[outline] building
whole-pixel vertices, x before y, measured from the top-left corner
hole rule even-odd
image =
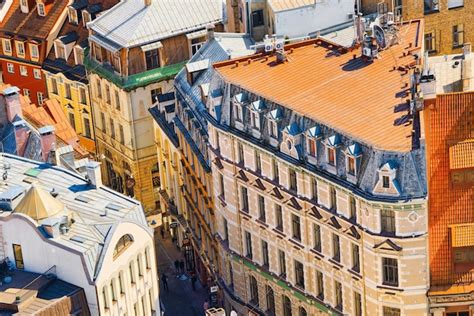
[[[202,112],[205,108],[205,103],[212,71],[212,63],[252,54],[253,50],[249,47],[255,43],[247,34],[215,33],[213,29],[208,29],[208,40],[189,61],[175,78],[175,93],[159,96],[157,104],[149,110],[155,121],[155,139],[160,170],[160,201],[161,211],[164,216],[164,225],[170,229],[177,242],[184,250],[188,270],[196,271],[202,283],[208,283],[208,278],[215,281],[218,275],[219,261],[215,236],[216,230],[214,205],[215,201],[212,195],[213,186],[209,153],[207,147],[208,141],[207,122]]]
[[[462,48],[465,43],[469,43],[473,41],[474,27],[471,21],[474,11],[474,0],[426,0],[422,1],[400,0],[386,0],[385,2],[389,9],[394,5],[395,11],[403,20],[408,21],[414,19],[423,18],[425,22],[425,32],[424,36],[425,46],[425,50],[431,55],[435,55],[458,54],[462,52]],[[367,14],[377,12],[377,4],[381,2],[377,0],[362,0],[362,13]]]
[[[308,36],[308,34],[349,21],[353,21],[355,0],[344,0],[340,1],[336,0],[325,1],[303,0],[275,0],[255,1],[233,0],[226,0],[227,19],[226,30],[230,32],[237,32],[248,33],[256,40],[262,40],[265,35],[275,35],[293,38]]]
[[[0,192],[1,209],[0,220],[0,237],[2,241],[0,249],[0,261],[9,261],[15,271],[22,271],[53,277],[83,289],[89,310],[91,315],[160,315],[159,296],[153,233],[147,225],[143,209],[140,203],[101,185],[100,168],[98,162],[89,162],[86,166],[87,177],[63,168],[3,153],[1,159],[3,177]],[[16,272],[12,276],[15,283]]]
[[[153,120],[148,110],[157,100],[158,96],[172,91],[174,77],[186,62],[199,48],[205,40],[206,25],[213,23],[219,29],[222,18],[222,6],[219,0],[202,0],[187,2],[172,0],[161,1],[153,0],[132,0],[121,2],[88,24],[90,31],[89,39],[91,48],[85,57],[85,65],[89,75],[97,152],[104,159],[103,170],[105,183],[112,188],[140,200],[148,213],[155,210],[159,201],[158,186],[152,182],[159,172],[154,141]]]
[[[79,136],[80,142],[90,153],[95,153],[95,143],[91,104],[90,103],[88,80],[85,68],[83,64],[84,60],[84,51],[88,46],[88,37],[89,33],[86,26],[87,23],[93,20],[104,11],[109,9],[120,1],[117,0],[93,1],[76,0],[67,7],[68,17],[54,42],[54,47],[49,53],[43,65],[43,70],[46,82],[49,98],[56,100],[60,103],[67,118]]]
[[[427,154],[427,167],[428,187],[430,196],[429,205],[430,289],[428,293],[431,315],[436,316],[457,316],[472,315],[474,311],[474,299],[473,292],[474,276],[472,272],[474,268],[474,242],[472,238],[474,234],[474,132],[473,128],[474,116],[474,74],[472,66],[474,61],[469,45],[465,45],[464,54],[431,58],[422,79],[424,83],[422,89],[425,99],[424,113]]]
[[[243,314],[256,315],[270,314],[281,315],[428,315],[427,294],[429,283],[425,154],[419,111],[422,107],[416,78],[423,59],[423,23],[419,19],[401,24],[382,24],[386,37],[384,42],[366,35],[360,45],[349,49],[322,38],[291,44],[275,52],[263,53],[214,64],[215,69],[208,90],[205,114],[207,118],[215,212],[222,278],[227,289],[225,293],[227,312],[231,308]],[[382,21],[388,21],[391,15],[384,15]]]
[[[69,1],[33,0],[12,0],[3,3],[11,3],[9,9],[0,25],[0,36],[1,42],[0,59],[4,83],[19,87],[24,95],[29,96],[33,104],[42,105],[47,97],[47,89],[43,74],[41,70],[44,61],[53,46],[53,41],[57,36],[67,16],[66,7]]]

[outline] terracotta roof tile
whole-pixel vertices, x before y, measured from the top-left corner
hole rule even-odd
[[[474,168],[474,139],[462,142],[461,142],[450,147],[449,149],[449,153],[450,169],[459,169]]]
[[[452,247],[470,247],[474,246],[474,223],[471,223],[467,224],[450,225],[451,231],[451,243]]]

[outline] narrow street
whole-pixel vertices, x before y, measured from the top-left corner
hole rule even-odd
[[[165,311],[164,315],[169,316],[200,316],[204,315],[203,303],[208,299],[208,289],[203,287],[199,281],[196,281],[196,290],[193,292],[190,276],[183,280],[179,278],[174,265],[175,260],[184,260],[183,256],[174,243],[172,243],[171,238],[167,232],[163,240],[158,230],[155,232],[155,243],[157,255],[158,272],[160,277],[160,297]],[[169,290],[167,291],[164,289],[161,277],[164,272],[167,276]]]

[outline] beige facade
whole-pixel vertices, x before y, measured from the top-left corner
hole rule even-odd
[[[302,168],[296,168],[283,159],[250,144],[243,139],[211,126],[212,146],[219,154],[214,154],[212,159],[220,159],[223,169],[213,166],[214,196],[219,197],[216,204],[218,233],[222,241],[222,271],[226,271],[226,281],[238,297],[249,305],[233,307],[242,311],[256,309],[262,311],[269,310],[268,294],[270,287],[273,292],[276,315],[283,315],[283,294],[290,298],[293,315],[297,315],[300,307],[304,308],[309,315],[345,313],[351,315],[427,315],[426,291],[428,284],[427,275],[426,202],[422,200],[405,203],[380,203],[367,200],[327,179]],[[384,285],[384,258],[395,259],[396,264],[397,284]],[[381,211],[394,215],[395,227],[394,235],[381,229]],[[297,192],[290,192],[289,170],[295,170],[297,179]],[[251,298],[250,276],[256,278],[258,285],[258,300]],[[303,266],[304,284],[298,284],[296,268],[299,261]],[[243,200],[241,188],[246,188],[248,197],[248,211],[243,211]],[[259,212],[258,196],[264,197],[264,220]],[[238,152],[239,143],[244,147],[244,164],[239,163]],[[278,228],[277,209],[281,206],[283,227]],[[342,285],[342,305],[335,290]],[[261,158],[261,172],[256,171],[256,158]],[[295,232],[295,220],[299,221],[300,233]],[[283,269],[279,253],[285,253]],[[224,181],[220,191],[218,184],[222,175]],[[248,248],[248,233],[251,237],[251,252]],[[319,284],[318,272],[322,274],[323,284]],[[320,238],[315,237],[316,226],[320,231]],[[340,247],[338,261],[335,248]],[[339,239],[339,245],[335,247],[334,239]],[[264,254],[263,246],[268,248],[268,253]],[[275,189],[281,193],[280,198],[275,193]],[[395,314],[389,314],[391,307]]]

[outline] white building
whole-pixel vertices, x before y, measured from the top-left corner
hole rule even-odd
[[[0,166],[4,179],[0,184],[0,242],[0,263],[7,257],[17,269],[42,274],[53,270],[56,277],[84,289],[91,315],[160,315],[159,295],[153,234],[147,224],[141,204],[136,200],[128,198],[101,185],[100,168],[98,162],[89,162],[86,167],[88,176],[85,178],[72,171],[7,154],[3,154],[0,158]]]

